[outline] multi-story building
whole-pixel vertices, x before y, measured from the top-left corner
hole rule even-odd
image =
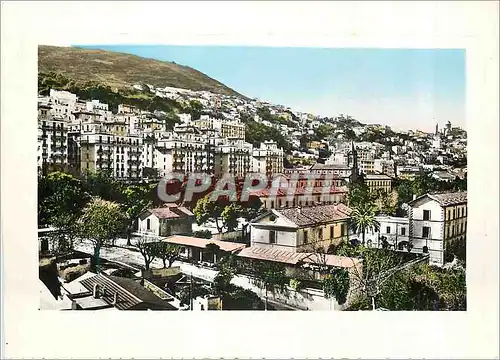
[[[324,164],[316,163],[310,168],[310,172],[314,174],[330,175],[331,174],[336,175],[342,177],[348,177],[351,173],[352,170],[350,166],[346,165],[334,164]]]
[[[160,139],[155,149],[156,159],[156,167],[160,176],[164,176],[170,173],[190,173],[199,172],[210,173],[213,166],[213,162],[211,162],[211,158],[213,150],[208,144],[200,140],[178,139],[173,138],[169,139]]]
[[[253,159],[253,171],[266,174],[269,178],[276,174],[283,174],[283,149],[277,146],[276,142],[272,141],[266,141],[263,143],[261,143],[259,148],[254,148],[252,153]]]
[[[427,194],[422,196],[410,202],[409,220],[410,226],[410,238],[412,242],[414,251],[421,253],[429,253],[431,264],[442,266],[445,262],[446,256],[446,251],[451,242],[457,241],[462,242],[466,242],[467,222],[467,192],[447,192],[449,193]]]
[[[335,204],[345,201],[347,196],[347,187],[333,187],[325,189],[322,187],[312,187],[309,189],[303,187],[299,187],[289,192],[285,189],[266,189],[255,192],[251,194],[260,198],[262,205],[262,207],[269,210],[274,209],[287,208],[301,206],[307,206]]]
[[[55,170],[66,170],[68,162],[68,123],[62,119],[56,118],[50,113],[51,107],[49,106],[40,104],[38,107],[38,154],[37,162],[38,170],[42,173]]]
[[[237,120],[224,120],[220,119],[212,118],[207,115],[203,115],[197,120],[192,121],[193,125],[201,129],[207,130],[215,130],[220,137],[227,138],[245,139],[245,125]]]
[[[230,174],[237,177],[243,177],[248,173],[252,171],[252,145],[240,139],[224,139],[224,141],[216,146],[215,167],[215,174],[219,176],[226,174]]]
[[[365,174],[364,177],[364,182],[368,187],[371,191],[383,190],[384,191],[388,193],[391,192],[392,188],[392,179],[390,176],[383,174]]]
[[[374,169],[375,173],[379,173],[387,175],[391,177],[395,177],[395,165],[393,160],[385,159],[375,159],[374,162]]]

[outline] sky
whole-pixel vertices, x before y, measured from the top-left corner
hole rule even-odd
[[[436,122],[441,127],[448,122],[465,128],[465,51],[458,49],[381,49],[335,48],[260,47],[204,46],[100,45],[87,47],[129,53],[149,58],[171,61],[194,68],[247,96],[291,107],[291,109],[328,117],[347,114],[363,123],[377,123],[390,126],[398,130],[418,129],[433,132]]]

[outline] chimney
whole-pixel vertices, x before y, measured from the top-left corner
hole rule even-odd
[[[113,306],[117,304],[118,300],[118,292],[115,292],[114,295],[112,304]]]
[[[93,297],[97,299],[98,297],[99,299],[99,284],[95,283],[97,284],[94,284],[93,289]]]

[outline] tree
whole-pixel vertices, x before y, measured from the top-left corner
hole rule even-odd
[[[365,183],[362,182],[358,183],[353,183],[349,184],[348,189],[348,193],[347,197],[348,205],[351,207],[355,207],[362,204],[369,203],[373,203],[374,197],[370,192],[369,187]]]
[[[61,172],[53,172],[39,179],[38,184],[38,219],[39,225],[46,225],[61,226],[73,224],[80,214],[89,198],[89,194],[85,190],[82,181],[69,174]]]
[[[192,120],[196,120],[200,119],[201,114],[203,109],[203,106],[199,101],[195,100],[190,100],[189,104],[186,110],[187,110],[187,112],[191,114]]]
[[[93,196],[95,196],[105,200],[112,201],[120,203],[124,203],[124,194],[122,190],[122,184],[113,177],[109,171],[100,171],[96,172],[89,172],[86,179],[85,184],[88,192]]]
[[[137,239],[134,245],[140,252],[144,259],[145,265],[145,270],[149,270],[151,264],[156,257],[158,253],[156,248],[159,243],[155,242],[151,242],[148,238],[144,236]]]
[[[127,225],[126,229],[127,235],[127,245],[130,245],[130,240],[131,234],[134,228],[137,221],[137,217],[144,211],[152,206],[152,201],[148,198],[150,191],[149,187],[143,186],[132,185],[123,189],[122,193],[123,193],[124,202],[123,207],[125,210],[127,221]]]
[[[181,247],[175,244],[171,244],[163,241],[159,241],[155,246],[155,255],[163,261],[163,268],[167,268],[167,262],[168,260],[168,265],[169,269],[172,265],[178,258],[179,260]]]
[[[375,203],[378,213],[391,216],[395,215],[397,207],[397,195],[395,191],[391,192],[386,191],[381,189],[375,191],[376,196]]]
[[[339,305],[346,303],[348,293],[349,292],[350,282],[349,273],[344,269],[336,269],[333,273],[326,276],[323,280],[323,289],[325,298],[335,297]]]
[[[219,200],[214,202],[210,200],[210,194],[208,194],[202,198],[198,200],[194,208],[193,212],[199,225],[204,223],[208,221],[214,221],[216,226],[219,233],[221,233],[223,229],[222,220],[222,213],[224,209]]]
[[[289,279],[286,276],[285,266],[280,263],[265,261],[257,261],[252,263],[253,267],[254,282],[259,286],[265,288],[265,308],[267,311],[267,306],[268,290],[274,291],[277,287],[283,290]]]
[[[236,261],[231,253],[230,254],[220,259],[217,265],[218,271],[214,279],[214,288],[217,293],[222,295],[227,292],[230,288],[230,284],[232,279],[236,273]]]
[[[352,211],[350,215],[351,219],[351,223],[350,223],[352,230],[358,234],[362,234],[362,244],[365,245],[365,238],[367,230],[378,231],[380,226],[379,222],[375,218],[375,209],[373,205],[369,203],[364,203],[356,205]]]
[[[94,249],[94,263],[99,273],[99,258],[101,248],[108,245],[111,240],[115,238],[123,229],[125,218],[121,211],[120,207],[117,203],[104,200],[97,197],[92,199],[83,212],[79,220],[79,232],[82,237],[91,241]]]
[[[238,218],[242,215],[243,211],[243,210],[240,206],[235,203],[231,203],[231,204],[225,207],[221,214],[223,221],[224,226],[226,227],[228,231],[233,231],[237,228],[238,224]]]

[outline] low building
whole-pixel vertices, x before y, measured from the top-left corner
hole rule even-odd
[[[246,247],[246,244],[240,243],[200,238],[188,236],[177,235],[173,235],[160,240],[164,242],[182,247],[181,248],[180,254],[183,259],[192,262],[199,262],[208,265],[213,265],[218,261],[217,252],[235,253]]]
[[[381,216],[377,216],[376,219],[379,225],[379,231],[367,230],[365,237],[366,245],[370,247],[382,248],[384,247],[395,250],[407,251],[408,247],[407,246],[409,242],[409,219],[405,217]]]
[[[103,273],[95,274],[88,272],[79,278],[63,286],[67,296],[72,302],[71,310],[102,310],[106,309],[121,310],[178,310],[167,300],[174,300],[174,298],[168,299],[162,299],[144,287],[140,282],[144,280],[137,280],[107,275]]]
[[[457,241],[462,242],[466,242],[467,224],[467,192],[448,192],[436,194],[426,194],[417,198],[409,203],[410,209],[409,213],[410,235],[414,252],[429,253],[431,264],[440,266],[444,265],[446,257],[446,250],[450,243]]]
[[[338,244],[343,240],[348,240],[349,234],[348,222],[350,218],[351,209],[342,204],[335,204],[333,205],[321,205],[310,207],[299,207],[280,209],[273,209],[250,222],[251,230],[251,246],[272,248],[290,252],[301,252],[322,249],[326,252],[329,246]]]
[[[182,234],[187,235],[192,233],[192,226],[195,221],[194,214],[186,208],[175,204],[167,204],[165,207],[149,209],[143,212],[138,219],[138,232],[159,236],[168,236],[178,234]]]

